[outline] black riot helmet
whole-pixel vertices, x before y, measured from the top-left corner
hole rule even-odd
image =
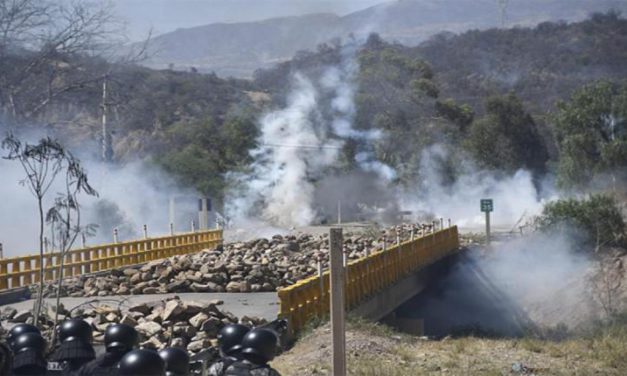
[[[165,363],[156,351],[150,350],[142,349],[140,350],[134,350],[127,353],[119,362],[118,376],[165,376]]]
[[[128,352],[138,345],[139,341],[139,337],[137,331],[131,326],[124,324],[112,324],[107,327],[104,336],[105,347],[107,352],[119,351],[122,352]]]
[[[21,323],[16,325],[9,331],[8,338],[8,345],[12,348],[15,341],[21,334],[28,333],[36,333],[40,334],[40,330],[32,324]]]
[[[230,324],[223,327],[218,334],[217,338],[220,350],[223,354],[229,356],[233,356],[237,355],[241,352],[242,348],[242,341],[244,337],[250,330],[248,327],[240,324]]]
[[[12,375],[41,375],[46,374],[46,370],[47,364],[44,355],[46,348],[46,342],[40,333],[28,332],[20,335],[15,339],[13,350],[14,354],[13,358],[12,371]]]
[[[13,352],[16,354],[27,350],[31,350],[38,354],[44,355],[46,347],[46,342],[44,338],[38,333],[32,332],[28,332],[18,336],[14,341]]]
[[[58,331],[59,335],[59,339],[61,343],[65,342],[78,341],[84,343],[92,343],[92,330],[90,325],[85,321],[81,319],[71,319],[65,321],[60,324]]]
[[[180,348],[167,348],[160,351],[159,355],[165,363],[166,371],[166,376],[189,376],[190,358],[186,351]]]
[[[242,341],[242,356],[247,360],[256,364],[265,364],[274,358],[276,354],[278,342],[277,336],[271,330],[260,328],[255,328],[245,335]]]

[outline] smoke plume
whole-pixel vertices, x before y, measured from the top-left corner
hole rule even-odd
[[[494,210],[491,214],[492,225],[510,228],[517,224],[521,224],[541,211],[544,201],[555,196],[555,192],[548,182],[540,192],[534,183],[532,174],[524,169],[511,174],[498,174],[477,168],[471,160],[460,158],[462,162],[458,167],[457,176],[453,182],[447,182],[443,169],[450,152],[444,145],[436,144],[425,149],[421,155],[419,172],[420,180],[416,185],[417,189],[406,192],[401,199],[401,207],[419,214],[452,219],[454,223],[462,227],[480,229],[486,218],[480,210],[480,200],[484,198],[492,198],[494,202]]]
[[[237,224],[254,217],[280,227],[305,226],[321,220],[321,207],[316,201],[316,192],[321,183],[337,164],[341,150],[347,140],[354,140],[359,145],[355,161],[362,171],[374,173],[386,181],[392,180],[395,176],[395,170],[375,159],[372,144],[382,136],[380,131],[358,130],[353,127],[355,108],[354,97],[355,77],[358,67],[354,57],[354,50],[346,47],[342,64],[327,68],[317,82],[298,73],[293,78],[293,89],[288,98],[286,107],[266,114],[260,120],[260,134],[257,148],[251,152],[254,162],[251,173],[234,177],[242,189],[236,193],[231,191],[231,196],[227,201],[228,211]],[[322,100],[321,95],[330,96],[330,101]]]
[[[143,224],[147,226],[149,236],[165,235],[169,233],[169,199],[175,196],[175,232],[190,231],[192,219],[198,221],[197,212],[197,194],[177,186],[174,181],[157,169],[139,161],[121,166],[108,165],[90,157],[90,151],[99,149],[85,147],[84,150],[70,150],[75,154],[80,156],[81,162],[87,172],[90,184],[98,191],[100,197],[78,196],[81,207],[81,225],[93,224],[97,225],[95,236],[86,239],[87,246],[113,242],[113,229],[117,227],[120,241],[143,238]],[[0,186],[0,197],[4,198],[0,206],[0,241],[3,245],[5,257],[33,254],[38,253],[38,218],[36,201],[27,188],[19,183],[26,177],[18,161],[0,160],[0,168],[2,179]],[[44,208],[49,208],[57,193],[63,190],[60,179],[52,186],[44,203]],[[24,139],[32,143],[37,142],[38,136],[30,135]],[[46,237],[52,242],[53,236],[46,225]],[[74,246],[81,247],[81,240]]]
[[[592,262],[588,257],[575,251],[575,238],[569,234],[549,234],[535,233],[529,236],[495,244],[489,252],[473,249],[463,253],[447,273],[442,273],[426,291],[401,307],[398,313],[400,317],[423,318],[429,335],[441,336],[456,332],[464,333],[469,331],[495,335],[521,335],[538,328],[550,328],[562,324],[572,329],[580,327],[598,317],[599,312],[594,303],[586,279]]]

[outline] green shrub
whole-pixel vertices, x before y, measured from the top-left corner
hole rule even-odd
[[[616,200],[606,195],[597,194],[581,200],[573,199],[567,199],[559,200],[546,204],[541,215],[538,219],[537,223],[540,229],[547,231],[563,231],[568,228],[572,228],[582,234],[586,245],[595,245],[597,250],[599,246],[619,246],[624,244],[625,236],[625,224]]]

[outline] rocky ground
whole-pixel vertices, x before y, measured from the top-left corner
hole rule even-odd
[[[255,317],[245,317],[238,318],[229,312],[221,309],[222,301],[217,300],[206,303],[187,301],[175,298],[130,306],[122,306],[96,305],[86,304],[69,311],[61,307],[59,311],[59,321],[69,318],[81,318],[90,323],[94,331],[94,344],[102,343],[106,327],[113,323],[124,323],[135,327],[140,335],[142,347],[146,348],[161,349],[167,346],[185,348],[191,354],[195,354],[201,350],[211,348],[217,355],[216,344],[216,338],[219,331],[224,325],[231,323],[241,323],[251,327],[264,324],[266,320]],[[9,330],[14,324],[26,322],[32,323],[32,314],[30,310],[19,312],[10,306],[0,310],[0,319],[5,330]],[[47,338],[51,338],[53,322],[55,311],[50,307],[45,310],[44,327],[43,332]]]
[[[315,274],[320,262],[324,268],[328,267],[329,244],[328,233],[318,235],[304,234],[284,236],[276,235],[269,239],[261,238],[245,242],[230,243],[213,250],[207,250],[194,254],[178,256],[151,262],[141,266],[115,269],[97,276],[80,276],[65,281],[61,296],[97,296],[194,292],[248,292],[273,291]],[[429,225],[413,225],[409,224],[382,230],[372,228],[361,233],[344,233],[344,249],[349,260],[360,258],[373,251],[409,239],[413,231],[415,235],[431,231],[433,227]],[[54,285],[50,283],[45,290],[45,296],[56,296]]]

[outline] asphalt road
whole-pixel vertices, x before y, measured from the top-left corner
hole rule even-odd
[[[177,295],[184,301],[190,301],[207,302],[217,299],[224,301],[224,304],[220,308],[230,312],[239,317],[244,315],[262,317],[268,320],[272,320],[276,319],[279,308],[278,297],[275,292],[260,292],[256,293],[190,293],[168,294],[140,295],[115,296],[99,297],[86,297],[72,298],[74,297],[61,298],[62,303],[66,309],[71,309],[79,305],[91,302],[95,305],[103,305],[116,306],[120,304],[124,307],[129,307],[137,304],[161,300],[172,296]],[[5,307],[11,306],[20,311],[33,309],[33,299],[17,303],[9,304]],[[54,304],[54,299],[45,299],[46,302]],[[1,309],[6,306],[0,306]]]

